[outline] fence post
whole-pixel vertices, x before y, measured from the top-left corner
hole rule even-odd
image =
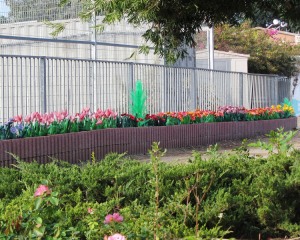
[[[40,109],[41,113],[46,113],[47,111],[47,92],[46,83],[47,85],[46,78],[46,57],[44,56],[42,57],[40,57]]]
[[[134,81],[134,63],[132,62],[129,63],[128,80],[128,104],[127,102],[128,106],[128,110],[127,112],[131,111],[130,110],[131,102],[131,93],[134,87],[133,85]]]
[[[239,76],[239,105],[242,106],[243,106],[244,102],[243,104],[243,91],[244,93],[243,86],[243,73],[240,73]]]
[[[95,11],[93,11],[92,16],[90,23],[92,31],[91,38],[91,58],[93,62],[93,106],[91,106],[94,111],[96,111],[98,103],[97,86],[97,62],[96,60],[98,59],[97,52],[97,34],[95,26],[97,25],[97,20]],[[93,5],[94,4],[96,0],[92,0]]]
[[[189,110],[195,110],[196,108],[196,98],[197,94],[196,93],[197,91],[196,78],[197,80],[196,75],[196,68],[193,68],[192,71],[192,79],[190,88],[191,104],[190,108],[192,108]]]
[[[98,86],[97,81],[97,64],[96,59],[93,59],[92,61],[93,74],[92,72],[93,78],[92,77],[93,81],[93,84],[92,82],[93,90],[93,106],[91,106],[94,111],[96,111],[98,102],[97,87]]]
[[[162,112],[171,111],[170,109],[172,109],[171,104],[172,104],[170,94],[170,75],[169,77],[170,71],[168,70],[170,70],[169,66],[164,66],[164,71],[163,84],[164,98],[162,104]]]
[[[287,79],[287,84],[286,82],[287,86],[287,97],[291,102],[293,97],[292,93],[292,89],[293,91],[292,86],[293,82],[291,77],[290,77],[288,78]]]
[[[273,77],[275,78],[275,82],[274,80],[275,86],[275,103],[276,105],[280,103],[279,98],[279,77],[277,76]]]

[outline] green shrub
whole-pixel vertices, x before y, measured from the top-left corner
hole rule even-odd
[[[24,186],[19,180],[21,179],[20,172],[18,170],[10,168],[0,168],[0,199],[4,200],[6,199],[8,200],[20,195]]]

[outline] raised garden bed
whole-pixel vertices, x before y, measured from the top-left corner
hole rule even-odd
[[[254,137],[268,133],[272,130],[282,127],[287,131],[297,128],[297,118],[293,117],[283,119],[254,121],[232,122],[205,123],[197,124],[172,126],[150,127],[128,128],[118,128],[98,130],[83,132],[54,135],[43,137],[37,137],[18,139],[0,141],[0,166],[9,166],[16,162],[14,158],[10,153],[17,155],[24,161],[31,161],[35,160],[40,163],[45,163],[51,161],[55,158],[77,164],[83,161],[89,160],[93,151],[97,159],[100,159],[108,153],[112,152],[134,154],[148,153],[147,152],[153,142],[160,142],[161,148],[174,148],[189,147],[212,144],[220,141],[241,139]]]

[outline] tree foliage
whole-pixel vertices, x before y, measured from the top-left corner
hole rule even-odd
[[[294,27],[300,26],[300,4],[299,0],[288,0],[284,1],[278,0],[190,0],[44,0],[5,0],[6,4],[10,7],[9,19],[14,21],[47,20],[55,20],[60,19],[73,18],[78,16],[78,11],[82,10],[81,17],[84,19],[91,19],[94,13],[104,15],[104,24],[110,24],[125,18],[133,25],[146,25],[147,29],[143,35],[146,42],[154,45],[155,53],[165,57],[168,61],[174,61],[179,57],[183,57],[187,51],[184,46],[195,47],[194,35],[200,30],[203,25],[210,25],[223,23],[236,24],[247,18],[256,19],[258,10],[262,13],[269,12],[285,20],[294,24]],[[142,47],[141,51],[148,51],[148,48]],[[57,8],[60,4],[64,8]]]
[[[287,26],[283,28],[281,28],[279,29],[283,31],[296,32],[300,30],[300,24],[299,24],[296,22],[291,21],[287,21],[279,15],[277,13],[268,11],[266,12],[260,12],[262,11],[258,9],[254,14],[254,18],[252,20],[252,27],[265,27],[263,28],[270,26],[273,22],[274,19],[278,19],[279,20],[287,23]]]
[[[204,24],[208,25],[224,23],[237,24],[243,19],[247,18],[254,19],[256,10],[276,12],[286,19],[299,23],[300,19],[299,10],[299,0],[289,0],[285,1],[273,0],[251,0],[253,1],[245,0],[108,0],[84,0],[86,7],[82,15],[83,18],[90,19],[94,12],[104,14],[104,22],[109,24],[118,21],[124,17],[127,18],[128,22],[135,25],[146,24],[148,27],[143,36],[147,42],[154,44],[155,52],[167,58],[167,60],[173,60],[184,55],[186,51],[183,46],[187,46],[191,47],[195,46],[194,36]],[[66,3],[70,0],[61,0]]]
[[[288,0],[286,1],[263,1],[254,8],[251,18],[254,26],[259,26],[264,27],[268,24],[272,23],[273,19],[279,19],[283,21],[288,23],[288,29],[294,31],[300,31],[300,21],[299,17],[300,9],[300,2],[297,0]]]
[[[227,24],[216,27],[215,32],[215,48],[218,50],[227,51],[231,51],[244,54],[250,54],[250,57],[248,61],[248,71],[252,73],[273,74],[277,74],[287,76],[291,76],[297,69],[295,63],[295,55],[300,55],[300,47],[286,43],[276,37],[276,33],[266,32],[256,29],[251,28],[250,22],[245,22],[239,26],[233,27]]]

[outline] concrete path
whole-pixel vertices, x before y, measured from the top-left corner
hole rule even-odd
[[[206,151],[209,146],[198,146],[200,147],[187,148],[167,149],[167,153],[165,155],[162,159],[164,161],[170,163],[178,163],[185,162],[192,158],[193,151],[198,151],[203,154],[203,156],[205,159]],[[238,147],[242,145],[242,141],[225,141],[223,142],[218,143],[219,147],[219,151],[223,153],[229,152]],[[251,156],[267,156],[268,152],[259,148],[249,147],[249,152]],[[150,158],[149,154],[139,154],[137,155],[129,155],[130,158],[143,161],[150,161]],[[295,148],[300,150],[300,133],[298,129],[298,132],[291,142]],[[254,139],[248,139],[248,142],[255,142],[259,140],[260,139],[263,141],[268,141],[268,138],[265,136],[261,136]]]

